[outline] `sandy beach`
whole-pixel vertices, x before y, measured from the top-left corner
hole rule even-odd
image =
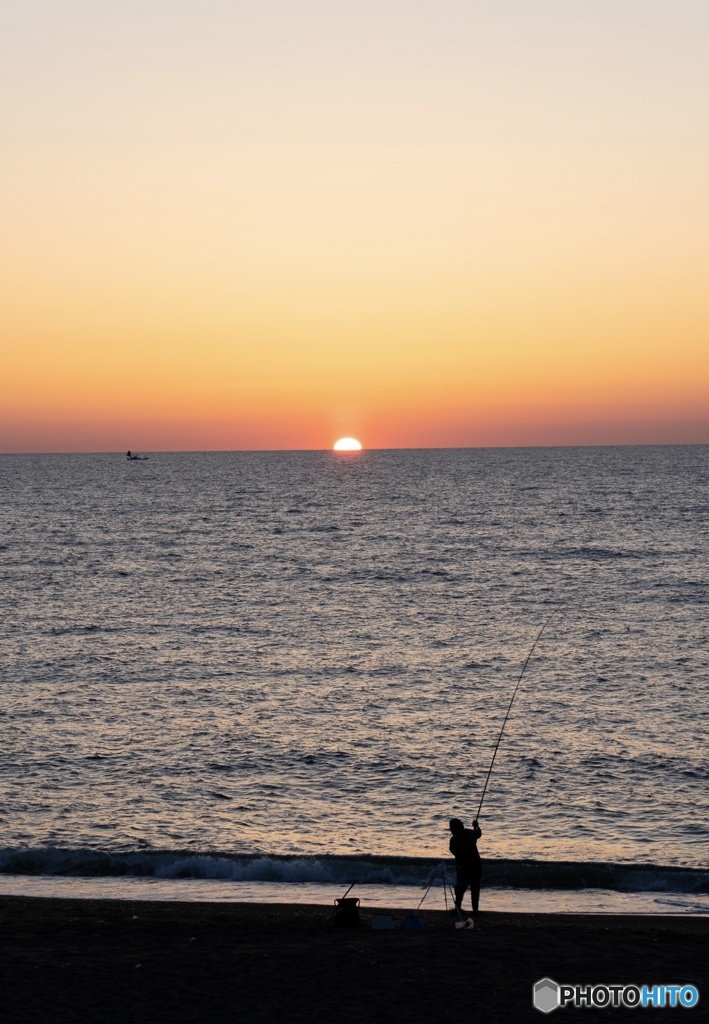
[[[4,897],[0,899],[0,969],[3,1022],[106,1022],[146,1024],[161,1020],[181,1022],[262,1021],[457,1021],[470,1018],[494,1022],[544,1019],[531,1005],[532,983],[546,976],[568,984],[692,983],[706,999],[708,919],[694,917],[515,914],[483,914],[473,931],[456,930],[449,914],[428,910],[423,932],[371,930],[367,908],[361,908],[362,928],[342,931],[327,923],[328,906],[127,902]],[[593,1019],[621,1019],[637,1011],[597,1008]],[[699,1004],[689,1019],[705,1019],[706,1005]]]

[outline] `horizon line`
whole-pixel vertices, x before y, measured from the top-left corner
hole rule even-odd
[[[554,449],[693,447],[709,447],[709,441],[685,442],[640,442],[573,444],[463,445],[433,446],[365,447],[360,450],[336,452],[332,447],[320,448],[229,448],[207,449],[135,449],[135,453],[141,453],[153,455],[166,454],[281,454],[327,453],[343,457],[357,456],[371,452],[417,451],[547,450]],[[92,450],[20,451],[0,451],[0,456],[47,455],[118,455],[125,456],[127,451],[133,452],[133,449],[98,449]]]

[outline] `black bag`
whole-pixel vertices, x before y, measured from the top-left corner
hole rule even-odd
[[[339,898],[335,900],[336,908],[333,921],[333,926],[340,928],[359,928],[361,923],[359,915],[359,908],[360,900],[357,898]]]

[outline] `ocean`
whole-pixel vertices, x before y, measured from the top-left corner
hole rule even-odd
[[[432,873],[437,878],[425,905],[444,906],[449,817],[472,821],[521,666],[546,621],[507,720],[480,817],[485,878],[481,907],[709,913],[709,649],[707,638],[709,523],[709,446],[688,446],[328,452],[152,453],[142,462],[116,454],[0,456],[0,892],[128,898],[257,899],[330,903],[354,880],[363,902],[415,907]]]

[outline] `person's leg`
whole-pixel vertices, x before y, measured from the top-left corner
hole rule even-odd
[[[479,909],[480,886],[481,882],[481,873],[479,872],[472,876],[470,885],[471,891],[472,907],[474,916],[478,913]]]
[[[464,896],[469,884],[469,879],[464,873],[458,873],[454,889],[455,895],[455,904],[457,909],[461,910]]]

